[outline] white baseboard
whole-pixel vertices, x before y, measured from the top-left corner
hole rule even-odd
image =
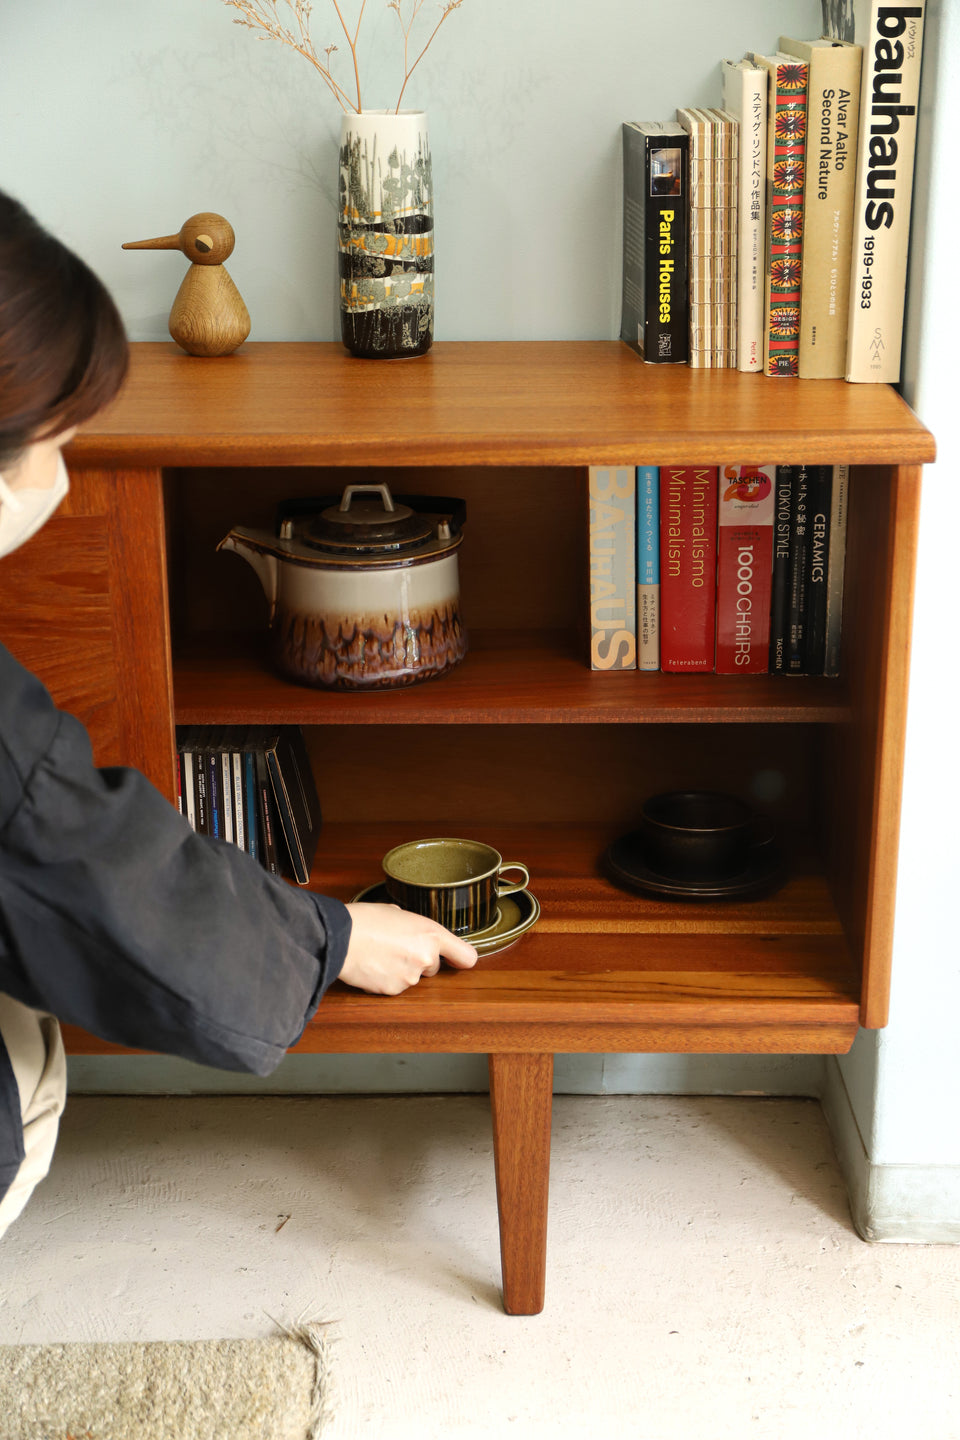
[[[960,1244],[960,1165],[880,1164],[871,1161],[861,1134],[840,1067],[835,1057],[828,1057],[824,1072],[823,1108],[847,1188],[854,1226],[863,1239],[875,1243]]]
[[[291,1055],[266,1079],[205,1068],[182,1060],[153,1055],[68,1057],[69,1091],[73,1094],[340,1094],[483,1093],[489,1086],[486,1055]],[[555,1056],[554,1085],[555,1094],[702,1094],[819,1097],[822,1087],[822,1060],[820,1056],[659,1054],[564,1054]]]

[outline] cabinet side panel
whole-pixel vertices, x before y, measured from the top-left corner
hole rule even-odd
[[[71,470],[71,491],[55,517],[20,550],[0,562],[0,609],[3,615],[3,641],[17,658],[45,682],[58,705],[76,716],[88,728],[97,765],[131,764],[142,770],[167,797],[175,801],[171,670],[166,601],[162,498],[159,470],[114,472]]]
[[[830,813],[825,818],[828,870],[853,953],[862,957],[861,1024],[871,1029],[885,1026],[888,1014],[914,582],[921,471],[919,467],[855,468],[852,472],[844,601],[842,670],[849,688],[852,720],[836,730],[828,750],[828,783],[823,787]]]

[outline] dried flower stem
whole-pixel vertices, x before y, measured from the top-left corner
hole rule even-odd
[[[277,7],[280,0],[223,0],[226,5],[239,11],[241,16],[233,22],[260,33],[259,38],[267,36],[277,39],[305,57],[316,69],[344,112],[362,112],[360,78],[357,51],[357,41],[367,0],[361,0],[359,14],[352,34],[341,10],[341,0],[331,0],[351,54],[356,94],[355,102],[333,77],[330,58],[338,51],[335,43],[323,47],[324,62],[317,53],[309,32],[313,0],[283,0],[294,15],[297,27],[296,33],[281,22]],[[402,9],[405,0],[387,0],[388,7],[396,12],[403,33],[404,47],[404,78],[395,109],[398,113],[409,78],[423,58],[440,28],[451,13],[460,7],[464,0],[441,0],[441,15],[415,59],[410,63],[410,35],[426,0],[413,0],[409,18],[405,21]]]
[[[425,0],[414,0],[409,22],[404,23],[401,7],[402,0],[388,0],[388,6],[396,12],[404,37],[404,79],[395,109],[398,113],[405,89],[410,77],[422,59],[440,28],[451,13],[460,7],[464,0],[446,0],[439,19],[412,65],[409,62],[409,40],[411,31]]]

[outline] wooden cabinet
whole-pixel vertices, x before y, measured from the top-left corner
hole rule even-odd
[[[47,678],[59,701],[90,723],[99,759],[137,764],[173,796],[173,723],[296,723],[305,727],[326,818],[312,884],[345,900],[379,877],[379,857],[399,839],[432,833],[475,835],[528,864],[543,916],[519,945],[463,974],[446,971],[393,1000],[333,987],[299,1045],[302,1050],[488,1052],[507,1310],[532,1314],[542,1307],[552,1058],[557,1051],[845,1052],[859,1027],[886,1023],[920,466],[933,458],[933,439],[891,389],[648,365],[618,342],[440,344],[416,363],[354,361],[336,344],[251,344],[223,360],[190,359],[168,344],[134,345],[131,378],[120,400],[69,447],[73,492],[66,508],[3,578],[10,647]],[[841,679],[591,673],[577,632],[585,606],[586,465],[802,461],[852,464]],[[252,571],[215,545],[234,523],[269,524],[277,499],[341,489],[346,470],[411,491],[463,495],[468,505],[460,584],[471,653],[451,676],[401,691],[327,694],[280,680],[265,660],[266,607]],[[789,858],[790,879],[775,895],[745,903],[679,904],[648,900],[613,887],[597,863],[609,840],[634,824],[644,797],[675,784],[736,790],[771,814]],[[73,1048],[111,1048],[72,1033]]]

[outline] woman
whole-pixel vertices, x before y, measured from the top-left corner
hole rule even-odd
[[[271,876],[237,846],[197,835],[160,794],[134,769],[95,769],[86,732],[75,718],[57,710],[43,686],[0,643],[0,1235],[15,1219],[49,1166],[65,1096],[65,1064],[57,1019],[67,1020],[107,1039],[226,1068],[268,1074],[298,1038],[334,978],[372,993],[395,994],[438,970],[442,957],[460,969],[476,963],[476,949],[431,921],[386,905],[353,905],[293,888]],[[53,512],[70,486],[61,451],[76,430],[116,394],[127,371],[127,347],[121,320],[107,291],[84,263],[38,225],[22,206],[0,192],[0,558],[27,542]]]

